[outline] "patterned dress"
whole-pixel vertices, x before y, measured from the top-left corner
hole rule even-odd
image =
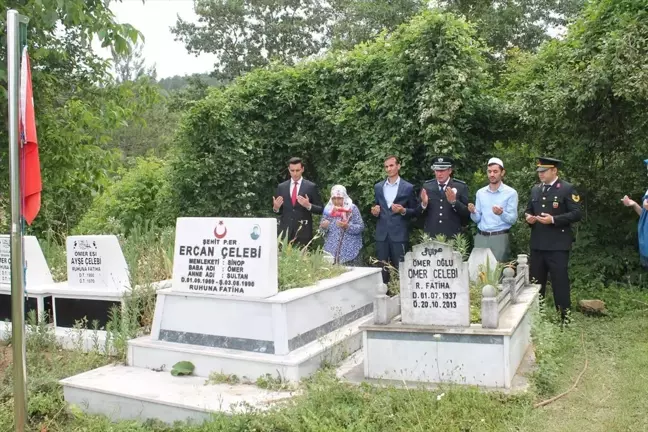
[[[340,221],[342,217],[332,217],[325,212],[321,220],[329,220],[329,225],[327,229],[321,228],[325,236],[324,250],[335,257],[339,251],[339,255],[338,262],[343,264],[352,261],[357,258],[362,247],[362,233],[364,230],[364,224],[360,213],[357,207],[353,204],[348,230],[344,230],[337,226],[336,222]],[[342,237],[342,243],[339,242]]]

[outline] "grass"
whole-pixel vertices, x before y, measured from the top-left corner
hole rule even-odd
[[[648,390],[645,385],[648,367],[648,293],[623,287],[587,289],[579,291],[578,298],[599,298],[607,302],[609,317],[587,317],[575,311],[573,325],[561,331],[552,308],[547,307],[533,329],[539,364],[531,379],[532,385],[528,392],[515,396],[445,385],[433,391],[348,385],[335,378],[332,370],[324,370],[302,383],[300,394],[280,407],[264,413],[252,411],[234,416],[217,415],[210,423],[196,427],[183,426],[169,427],[153,423],[124,422],[112,424],[104,418],[84,415],[75,410],[69,411],[64,408],[62,392],[57,383],[58,379],[108,363],[110,359],[95,353],[87,354],[58,350],[46,333],[39,333],[28,345],[28,359],[30,431],[65,432],[125,432],[334,431],[565,431],[640,431],[648,429],[648,418],[644,414]],[[0,432],[11,430],[12,417],[10,348],[0,346]],[[581,333],[584,337],[589,365],[579,386],[566,396],[543,408],[533,408],[534,403],[568,389],[583,368],[585,358],[581,346]],[[213,382],[233,383],[237,378],[214,375]],[[277,383],[268,382],[273,389]]]
[[[310,250],[305,246],[298,246],[290,242],[285,237],[279,239],[278,270],[278,279],[279,291],[309,286],[314,284],[321,280],[335,277],[340,275],[347,271],[346,267],[332,263],[328,261],[324,252],[320,247]]]
[[[643,414],[648,392],[645,384],[648,366],[648,293],[628,286],[581,285],[574,290],[574,298],[598,298],[606,301],[609,312],[607,317],[594,318],[573,312],[573,325],[561,331],[552,307],[544,307],[532,328],[538,366],[531,376],[531,386],[528,392],[515,396],[454,386],[442,386],[434,391],[349,385],[338,380],[330,367],[301,383],[297,396],[266,412],[249,412],[234,416],[216,415],[210,423],[192,427],[180,425],[172,427],[152,422],[123,422],[114,424],[102,417],[84,415],[77,409],[66,409],[58,380],[123,358],[126,339],[147,329],[153,312],[153,292],[146,288],[153,275],[170,275],[169,260],[173,234],[142,229],[130,238],[121,240],[125,255],[136,270],[133,277],[142,286],[128,302],[124,314],[115,316],[110,331],[119,355],[108,358],[99,352],[64,351],[57,347],[51,333],[44,327],[35,327],[27,342],[29,432],[115,432],[346,431],[615,431],[639,431],[648,429],[648,418]],[[329,265],[320,251],[306,253],[296,248],[288,247],[282,250],[280,269],[283,288],[310,285],[319,277],[339,274],[344,268]],[[12,401],[11,346],[0,342],[0,432],[12,430],[13,412]],[[567,390],[582,371],[585,359],[581,344],[581,334],[584,339],[589,365],[578,388],[544,408],[533,408],[535,403]],[[55,241],[45,239],[44,251],[50,263],[66,264],[58,258],[63,250]],[[275,390],[286,390],[286,383],[269,376],[248,384]],[[244,382],[242,377],[214,373],[205,384]],[[322,273],[313,267],[300,274],[296,269],[309,263],[321,263]],[[497,273],[485,271],[482,285]]]

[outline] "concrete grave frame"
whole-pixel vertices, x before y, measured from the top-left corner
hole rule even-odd
[[[254,379],[267,373],[276,376],[278,369],[285,379],[297,381],[319,368],[318,356],[338,344],[346,344],[344,349],[351,352],[360,348],[361,336],[358,327],[373,311],[374,298],[382,286],[381,270],[377,268],[364,268],[358,267],[334,278],[323,280],[312,286],[287,290],[266,298],[252,298],[186,293],[165,289],[158,291],[153,325],[151,335],[129,341],[128,364],[135,367],[158,368],[163,364],[169,367],[179,360],[191,360],[196,367],[194,373],[199,376],[207,376],[214,371],[242,376]]]
[[[373,323],[360,326],[363,332],[364,378],[414,382],[467,384],[493,388],[511,388],[513,379],[531,343],[532,314],[537,309],[539,285],[529,283],[527,255],[519,255],[516,276],[511,268],[505,270],[502,288],[499,293],[492,285],[484,287],[484,297],[482,301],[482,323],[463,327],[417,325],[405,325],[400,322],[400,300],[398,296],[390,298],[382,294],[376,297]]]
[[[26,292],[25,306],[25,318],[30,310],[36,310],[38,322],[42,321],[46,311],[50,322],[53,320],[52,299],[51,295],[47,288],[54,284],[53,279],[45,258],[39,243],[35,236],[23,236],[25,263],[27,267],[25,283],[26,281],[25,294]],[[0,321],[11,321],[11,283],[0,283]],[[0,235],[0,241],[8,245],[10,237],[6,235]]]
[[[123,296],[131,290],[126,261],[116,235],[92,235],[90,236],[69,236],[66,240],[66,259],[68,271],[68,281],[53,284],[44,288],[51,293],[55,327],[66,328],[73,328],[77,322],[86,317],[89,328],[96,319],[100,328],[104,328],[109,319],[110,310],[114,307],[123,308]],[[103,258],[114,260],[110,265],[106,265],[105,272],[106,281],[100,281],[106,285],[92,286],[88,284],[82,284],[70,278],[71,270],[71,249],[74,242],[80,240],[101,242],[106,254]]]

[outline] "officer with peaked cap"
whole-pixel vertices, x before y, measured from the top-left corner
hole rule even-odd
[[[424,216],[424,232],[433,238],[440,234],[449,239],[461,232],[462,228],[469,221],[470,215],[468,208],[469,197],[468,186],[464,182],[451,177],[454,160],[445,156],[440,156],[433,159],[432,168],[435,172],[435,179],[426,181],[423,185],[421,193],[421,203],[419,207],[419,214]]]
[[[572,184],[558,178],[558,170],[562,164],[562,160],[546,157],[540,157],[537,161],[537,171],[541,183],[532,187],[530,199],[525,212],[526,223],[531,227],[531,241],[530,278],[541,285],[540,294],[545,296],[547,279],[550,273],[556,309],[561,312],[561,317],[564,321],[566,312],[571,307],[570,290],[570,283],[568,273],[569,254],[574,240],[574,236],[571,225],[581,219],[580,197]]]

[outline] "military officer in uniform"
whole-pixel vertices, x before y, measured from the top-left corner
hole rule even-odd
[[[423,185],[420,197],[419,214],[424,215],[424,231],[433,238],[440,234],[449,239],[462,231],[462,227],[467,224],[471,214],[468,209],[469,197],[468,187],[464,182],[451,177],[454,159],[443,156],[433,158],[432,168],[435,172],[435,179],[426,181]]]
[[[571,306],[570,293],[570,283],[568,275],[568,264],[570,251],[574,238],[571,225],[581,219],[580,198],[573,185],[563,180],[558,178],[558,169],[562,164],[562,160],[546,157],[540,157],[537,162],[537,171],[541,183],[532,187],[531,196],[525,212],[525,218],[531,229],[531,243],[530,276],[532,280],[541,285],[540,295],[545,296],[548,273],[551,278],[556,309],[560,311],[562,320]]]

